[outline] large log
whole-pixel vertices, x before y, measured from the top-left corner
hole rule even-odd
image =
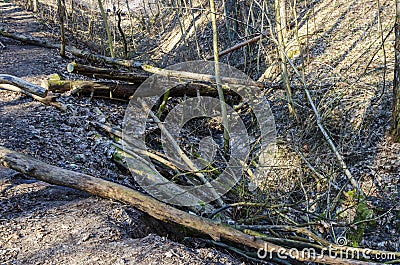
[[[191,72],[163,69],[149,65],[143,64],[141,66],[144,71],[158,75],[164,76],[169,78],[173,77],[179,80],[184,80],[201,81],[205,82],[216,83],[216,77],[212,75],[206,74],[195,73]],[[256,86],[260,88],[264,88],[264,84],[262,83],[250,80],[238,79],[230,77],[221,77],[221,81],[223,86],[227,86],[231,85],[248,87],[249,86]]]
[[[101,197],[119,201],[131,205],[157,219],[162,221],[175,223],[211,236],[215,240],[223,239],[257,249],[262,249],[270,253],[277,253],[281,256],[291,257],[300,261],[313,262],[329,264],[351,264],[355,265],[376,264],[374,263],[328,256],[326,253],[310,255],[293,255],[293,251],[244,233],[235,229],[208,219],[182,211],[122,185],[84,174],[49,165],[45,163],[25,155],[0,146],[0,164],[30,176],[49,183],[73,188],[87,192]]]
[[[67,91],[73,90],[75,94],[78,93],[85,95],[91,95],[94,97],[103,97],[128,100],[136,91],[140,84],[122,84],[111,82],[85,81],[79,80],[76,81],[71,80],[48,79],[41,84],[50,91],[57,93],[63,93]],[[199,83],[188,83],[186,84],[181,84],[175,87],[171,88],[169,96],[174,97],[192,96],[196,96],[199,94],[205,96],[217,96],[218,94],[216,89],[205,84]],[[140,96],[142,97],[157,96],[157,90],[151,89],[151,87],[146,86],[145,90],[141,89]],[[234,92],[226,89],[225,92],[228,95],[234,95]]]
[[[8,84],[14,86],[14,89],[11,91],[15,91],[23,93],[25,92],[31,94],[44,98],[47,94],[47,90],[42,87],[39,86],[26,81],[20,78],[10,75],[4,74],[0,74],[0,84]],[[7,89],[9,87],[4,85],[3,89]]]
[[[73,46],[66,46],[65,50],[78,57],[87,59],[92,61],[104,63],[113,65],[117,65],[129,68],[137,67],[141,67],[141,63],[133,60],[127,60],[109,57],[101,55],[94,54],[77,48]],[[52,49],[60,49],[62,45],[45,40],[38,39],[33,37],[29,35],[19,33],[11,31],[7,29],[0,27],[0,35],[10,38],[15,39],[28,44],[44,47]]]
[[[148,77],[148,76],[130,72],[125,72],[117,70],[97,67],[80,64],[76,63],[77,62],[72,62],[67,65],[67,71],[70,73],[74,73],[91,77],[95,78],[99,78],[115,80],[119,80],[127,82],[136,83],[141,83],[145,81]]]
[[[139,84],[122,84],[111,82],[86,81],[78,80],[77,81],[71,80],[63,80],[49,79],[42,82],[42,85],[50,91],[57,93],[63,93],[69,91],[73,91],[74,94],[92,95],[94,97],[104,97],[118,99],[127,99],[134,94],[139,86]]]

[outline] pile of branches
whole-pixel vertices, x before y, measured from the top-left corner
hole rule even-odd
[[[338,241],[331,242],[322,237],[323,230],[330,230],[334,225],[341,226],[345,225],[324,220],[318,215],[304,223],[297,222],[290,211],[294,209],[299,213],[296,203],[271,204],[261,195],[254,201],[248,190],[237,187],[225,198],[202,207],[183,207],[179,209],[155,199],[145,194],[122,185],[85,174],[64,169],[50,165],[4,147],[0,147],[0,163],[19,172],[49,183],[75,188],[101,197],[108,198],[129,204],[162,221],[175,223],[202,233],[204,241],[230,250],[251,260],[263,262],[262,258],[288,264],[287,259],[291,262],[300,261],[330,264],[374,264],[368,261],[371,256],[385,256],[396,260],[400,260],[400,253],[351,247]],[[217,90],[206,84],[215,83],[215,76],[165,70],[138,62],[105,57],[67,46],[66,51],[78,57],[82,57],[96,63],[102,63],[129,69],[124,70],[85,65],[74,62],[67,65],[67,72],[84,75],[94,78],[109,79],[113,81],[60,80],[61,78],[53,76],[40,86],[29,83],[21,79],[5,74],[0,75],[0,88],[23,93],[45,104],[55,106],[64,112],[68,107],[57,101],[57,97],[62,93],[79,94],[128,101],[150,74],[154,74],[178,79],[182,78],[193,79],[190,83],[172,88],[164,101],[170,98],[202,95],[217,96]],[[310,96],[309,101],[315,111],[317,124],[327,141],[334,151],[342,168],[356,191],[361,201],[365,198],[357,182],[352,176],[328,135],[324,134],[324,128]],[[172,160],[161,153],[153,150],[135,150],[148,156],[164,171],[182,171]],[[59,45],[47,42],[0,28],[0,35],[16,39],[27,43],[59,50]],[[108,132],[114,141],[115,148],[125,157],[136,154],[126,152],[122,147],[123,139],[121,130],[104,123],[95,123],[97,127]],[[144,90],[141,96],[154,96],[154,90]],[[155,114],[153,119],[162,131],[162,122]],[[279,216],[280,220],[285,220],[284,224],[274,224],[274,216]],[[323,185],[324,177],[316,174],[318,185]],[[133,73],[133,68],[140,68],[142,73]],[[226,87],[224,92],[228,95],[232,92]],[[196,174],[187,169],[184,174]],[[124,160],[115,160],[125,166]],[[252,175],[250,168],[245,174]],[[254,83],[262,88],[264,84]],[[241,82],[236,79],[229,82]],[[232,101],[236,100],[232,93]]]

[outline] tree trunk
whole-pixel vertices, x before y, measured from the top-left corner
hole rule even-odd
[[[116,99],[121,99],[128,100],[130,96],[134,94],[139,86],[139,84],[120,84],[112,82],[83,81],[81,80],[76,81],[70,80],[58,80],[50,79],[42,83],[42,86],[45,86],[50,91],[57,93],[63,93],[67,91],[71,91],[75,94],[92,95],[90,96],[96,97]]]
[[[63,57],[65,57],[65,44],[66,46],[65,39],[65,27],[64,23],[65,9],[65,0],[57,0],[58,8],[58,12],[60,27],[60,36],[61,40],[60,51],[60,55]]]
[[[220,69],[218,53],[218,35],[217,24],[216,13],[215,2],[214,0],[210,0],[210,5],[212,25],[213,35],[213,45],[214,59],[215,79],[218,92],[218,96],[220,101],[221,114],[224,131],[223,138],[224,136],[224,150],[227,155],[229,151],[229,137],[230,137],[228,129],[229,127],[228,123],[227,110],[225,102],[225,97],[223,92],[220,73]]]
[[[128,100],[137,90],[140,84],[121,84],[110,82],[85,81],[79,80],[75,81],[69,80],[50,79],[42,82],[42,86],[55,93],[63,93],[74,89],[74,94],[79,93],[85,95],[91,95],[95,97],[103,97]],[[186,84],[181,84],[170,89],[169,96],[173,97],[196,96],[199,94],[205,96],[215,96],[219,94],[216,89],[205,84],[195,83],[188,83]],[[139,96],[143,97],[150,96],[156,96],[158,92],[150,88],[145,90],[142,89]],[[234,95],[231,90],[225,90],[227,94]]]
[[[34,13],[38,12],[38,0],[33,0],[33,12],[36,12]]]
[[[396,142],[400,142],[400,0],[396,0],[396,10],[395,33],[395,65],[394,74],[393,97],[393,103],[392,124],[392,133],[393,137]]]
[[[101,15],[102,15],[103,19],[104,26],[106,30],[107,35],[108,43],[109,48],[111,57],[113,58],[115,57],[114,53],[113,42],[111,33],[110,28],[108,22],[107,14],[105,12],[103,7],[102,0],[98,0],[98,3]]]
[[[67,64],[67,71],[70,73],[74,73],[83,75],[95,78],[101,78],[114,80],[118,80],[135,83],[141,83],[145,81],[149,76],[130,72],[125,72],[112,69],[102,68],[91,66],[79,64],[75,62]]]
[[[217,80],[216,76],[182,71],[163,69],[152,66],[151,65],[143,64],[142,69],[147,72],[171,78],[173,77],[179,80],[186,80],[200,81],[209,82],[215,84]],[[239,79],[228,77],[223,77],[222,75],[221,80],[222,85],[227,86],[232,85],[239,86],[243,86],[247,87],[256,86],[260,88],[264,88],[264,84],[259,82],[254,81],[250,79]]]
[[[250,247],[255,249],[262,250],[269,254],[272,253],[278,253],[287,257],[293,256],[296,260],[329,264],[348,264],[352,265],[373,264],[368,262],[339,258],[341,257],[331,257],[324,253],[313,256],[305,255],[293,255],[291,250],[274,244],[244,233],[226,225],[195,215],[182,211],[125,186],[88,175],[72,171],[49,165],[33,158],[0,146],[0,164],[43,181],[53,184],[74,188],[102,197],[126,203],[142,211],[159,220],[166,222],[172,222],[208,235],[217,241],[223,239]]]
[[[286,0],[275,0],[276,27],[276,31],[278,39],[278,52],[281,62],[281,71],[282,81],[286,89],[286,95],[288,103],[289,112],[294,115],[297,121],[298,118],[293,107],[292,92],[290,85],[289,71],[287,66],[288,62],[285,54],[286,50],[287,34],[287,23],[286,4]]]

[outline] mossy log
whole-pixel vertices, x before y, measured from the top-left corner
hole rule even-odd
[[[161,221],[174,223],[196,230],[209,236],[218,241],[222,239],[241,244],[256,249],[262,249],[268,253],[279,253],[279,255],[293,258],[300,261],[313,262],[329,264],[351,264],[355,265],[370,264],[376,264],[357,260],[345,259],[338,257],[331,257],[325,254],[305,255],[293,255],[291,250],[263,240],[251,235],[246,234],[233,228],[199,216],[191,214],[173,207],[125,186],[81,173],[75,172],[50,165],[25,155],[0,146],[0,164],[35,178],[49,183],[73,188],[87,192],[101,197],[119,201],[130,205],[140,210]]]
[[[129,84],[125,83],[106,82],[75,80],[61,80],[52,76],[47,80],[42,82],[42,86],[55,93],[63,93],[69,91],[73,91],[74,94],[91,95],[94,97],[103,97],[127,100],[135,93],[140,85],[140,83]],[[196,96],[199,94],[205,96],[217,96],[218,94],[216,89],[205,84],[199,83],[187,83],[185,84],[181,84],[170,89],[169,96],[171,97]],[[140,90],[140,96],[143,97],[158,96],[157,91],[146,86],[145,90]],[[230,90],[225,90],[227,95],[234,95],[234,92]]]
[[[118,80],[134,83],[141,83],[145,81],[149,76],[130,72],[126,72],[112,69],[95,67],[81,64],[74,62],[67,64],[67,71],[70,73],[74,73],[87,76],[94,78],[101,78],[105,79]]]
[[[74,94],[90,95],[94,97],[104,97],[118,99],[127,99],[134,94],[139,86],[139,84],[121,84],[112,82],[108,82],[86,81],[80,80],[76,81],[72,80],[60,80],[50,79],[43,82],[42,85],[46,87],[50,91],[57,93],[62,93],[70,91]]]

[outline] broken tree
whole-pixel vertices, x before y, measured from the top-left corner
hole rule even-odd
[[[159,220],[167,222],[172,222],[203,233],[208,235],[218,241],[223,239],[257,249],[261,249],[269,253],[278,253],[287,257],[291,257],[297,260],[329,264],[355,264],[353,265],[376,264],[368,262],[337,257],[333,258],[325,254],[303,255],[291,255],[290,250],[282,246],[276,245],[217,222],[182,211],[122,185],[91,176],[49,165],[45,163],[25,155],[0,146],[0,163],[5,166],[38,179],[52,184],[65,186],[81,190],[102,197],[120,201],[133,206]]]

